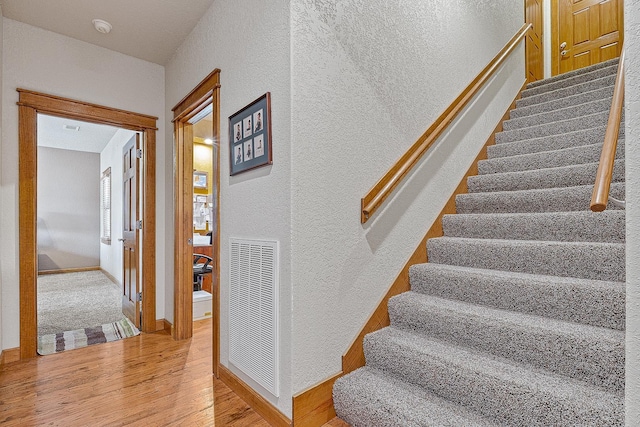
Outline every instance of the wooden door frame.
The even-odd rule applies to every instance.
[[[143,132],[143,185],[141,199],[143,206],[142,257],[142,289],[144,296],[142,303],[143,315],[142,332],[152,332],[156,331],[156,272],[155,257],[156,233],[155,229],[156,203],[155,199],[156,151],[156,127],[157,117],[150,116],[18,88],[19,130],[19,271],[20,293],[20,358],[25,359],[37,356],[37,176],[37,117],[38,113],[112,126]]]
[[[175,262],[174,283],[174,314],[173,337],[178,340],[191,338],[193,331],[193,244],[189,243],[193,235],[192,213],[193,209],[193,172],[192,139],[185,135],[188,131],[187,122],[201,111],[211,105],[213,117],[213,161],[212,186],[215,196],[213,200],[215,220],[212,231],[213,268],[212,305],[213,316],[212,339],[213,374],[218,377],[219,356],[220,304],[219,284],[220,280],[220,99],[220,69],[215,69],[173,108],[174,142],[175,205],[174,209],[175,221],[175,241],[174,258]]]
[[[560,30],[559,1],[565,1],[563,0],[551,0],[551,56],[551,76],[559,75],[560,57],[560,51],[559,47],[560,43]],[[619,9],[619,19],[624,20],[624,0],[623,0]],[[620,44],[622,47],[624,40],[624,31],[620,31]]]

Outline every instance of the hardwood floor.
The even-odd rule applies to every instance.
[[[266,422],[222,382],[213,378],[211,374],[211,319],[194,322],[194,335],[192,339],[178,342],[165,333],[146,334],[123,340],[8,364],[0,368],[0,424],[8,426],[168,426],[269,426]]]

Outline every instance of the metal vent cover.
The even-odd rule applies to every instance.
[[[278,241],[264,241],[230,238],[229,293],[229,361],[251,378],[275,396],[279,396],[278,373]]]

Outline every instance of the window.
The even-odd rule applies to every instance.
[[[101,180],[101,242],[108,245],[111,245],[111,168],[109,167],[102,173]]]

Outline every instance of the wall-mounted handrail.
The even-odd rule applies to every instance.
[[[605,210],[609,199],[610,188],[613,172],[619,134],[619,130],[624,102],[624,79],[625,57],[624,47],[623,45],[619,61],[611,106],[600,159],[590,205],[591,210],[595,212],[600,212]]]
[[[518,45],[527,32],[533,25],[525,24],[503,48],[436,120],[418,140],[400,158],[361,200],[361,223],[365,223],[390,195],[396,187],[416,164],[444,131],[464,108],[485,83],[496,71]]]

